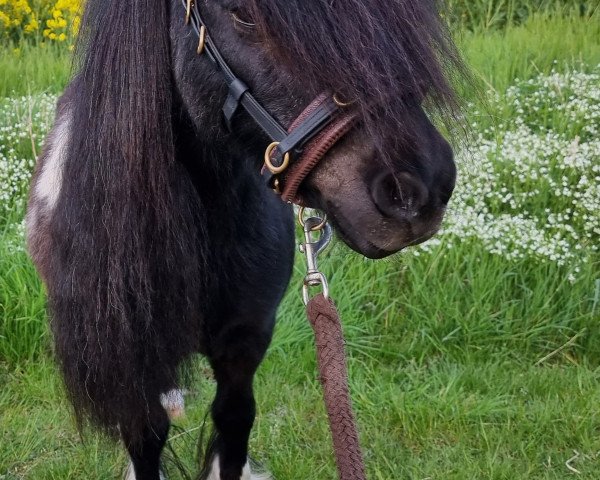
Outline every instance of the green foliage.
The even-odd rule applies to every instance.
[[[477,31],[506,28],[507,26],[520,25],[526,22],[534,13],[549,12],[555,15],[567,13],[574,13],[583,18],[589,18],[599,6],[594,0],[445,0],[445,15],[451,25],[455,28],[462,28]]]
[[[497,252],[486,236],[503,215],[515,215],[509,198],[493,187],[491,196],[481,199],[489,214],[480,233],[460,237],[453,229],[468,210],[451,211],[445,232],[427,246],[378,263],[366,260],[337,244],[322,262],[343,318],[348,347],[351,388],[366,455],[369,479],[409,478],[559,480],[575,475],[564,463],[579,471],[577,479],[596,480],[600,469],[600,389],[600,278],[593,226],[598,224],[598,210],[589,212],[589,222],[560,220],[561,226],[571,224],[582,240],[565,236],[577,255],[551,258],[552,236],[539,252],[533,242]],[[468,108],[473,140],[471,157],[458,156],[473,187],[459,185],[455,200],[479,196],[484,182],[503,187],[517,199],[520,211],[545,233],[551,231],[544,222],[568,209],[564,194],[533,179],[536,164],[549,169],[544,175],[562,182],[565,175],[569,191],[591,187],[597,154],[598,89],[594,84],[600,62],[600,23],[597,13],[590,17],[571,10],[566,14],[530,13],[512,22],[520,25],[501,28],[494,16],[460,34],[460,47],[490,96],[486,101],[472,91],[464,92],[473,104]],[[13,207],[0,214],[0,386],[0,480],[43,479],[119,478],[126,463],[123,449],[91,433],[83,443],[76,433],[51,353],[43,289],[24,251],[22,197],[26,190],[19,180],[10,194]],[[312,332],[306,321],[298,290],[303,268],[300,258],[287,296],[281,306],[274,341],[256,379],[258,417],[251,444],[252,451],[279,479],[322,479],[336,476],[316,371]],[[0,135],[7,169],[24,159],[22,174],[27,178],[43,129],[41,92],[60,92],[68,78],[69,66],[66,55],[28,46],[17,64],[12,49],[0,49],[0,97],[27,95],[26,99],[0,99]],[[196,438],[215,389],[205,361],[195,364],[196,378],[189,388],[187,417],[177,422],[169,443],[189,467],[194,465]],[[454,7],[470,9],[491,3],[455,0]],[[493,2],[515,10],[531,2]],[[531,158],[520,157],[519,144],[529,149]],[[183,478],[167,463],[170,479]],[[514,232],[499,240],[506,247]],[[530,189],[538,194],[518,197]],[[492,167],[490,180],[483,174]]]
[[[480,78],[485,90],[491,88],[500,92],[504,91],[517,79],[528,79],[540,74],[549,74],[552,70],[567,71],[571,69],[586,70],[600,64],[600,10],[588,18],[582,18],[575,14],[555,15],[550,12],[534,14],[521,26],[475,33],[463,29],[456,33],[459,48],[476,75]],[[468,90],[463,92],[463,96],[476,102],[474,91]]]
[[[11,365],[16,365],[20,363],[39,359],[41,354],[49,351],[49,344],[47,334],[45,309],[46,305],[45,294],[42,288],[41,283],[23,248],[22,232],[14,231],[19,229],[8,229],[0,234],[0,363]]]
[[[71,55],[67,50],[55,45],[35,46],[24,42],[19,48],[4,44],[0,46],[0,98],[10,96],[22,96],[42,91],[55,93],[59,93],[65,86],[70,76]]]

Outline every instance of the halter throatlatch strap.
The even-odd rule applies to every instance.
[[[315,334],[319,372],[333,441],[336,462],[340,480],[367,480],[349,393],[347,372],[344,349],[344,340],[338,313],[334,304],[330,299],[326,299],[322,294],[318,294],[310,300],[307,306],[307,315]]]

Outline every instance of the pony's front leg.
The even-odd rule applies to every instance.
[[[215,429],[209,456],[206,460],[205,473],[207,480],[252,480],[267,479],[271,477],[253,475],[248,464],[248,441],[255,415],[255,403],[252,386],[254,374],[264,355],[270,340],[270,333],[257,332],[255,328],[245,325],[237,325],[224,329],[212,343],[210,360],[217,384],[216,396],[212,405],[212,416]]]
[[[128,451],[131,461],[125,476],[125,480],[163,480],[164,478],[160,470],[160,458],[161,452],[167,440],[170,423],[167,413],[157,400],[157,405],[149,413],[149,422],[141,432],[131,432],[121,428],[121,437]]]

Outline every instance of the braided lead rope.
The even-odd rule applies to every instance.
[[[344,339],[338,312],[333,302],[319,293],[308,301],[307,308],[307,315],[310,323],[314,330],[317,350],[317,357],[321,383],[323,387],[325,403],[332,435],[335,457],[340,480],[366,480],[364,464],[352,408],[348,385],[348,379],[344,346]]]

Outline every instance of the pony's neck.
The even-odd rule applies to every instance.
[[[209,211],[218,211],[221,215],[226,214],[236,216],[242,208],[248,210],[268,192],[265,179],[261,175],[259,158],[235,147],[235,143],[226,141],[216,142],[202,139],[190,132],[177,135],[176,152],[176,157],[185,167],[189,174],[203,205]]]

